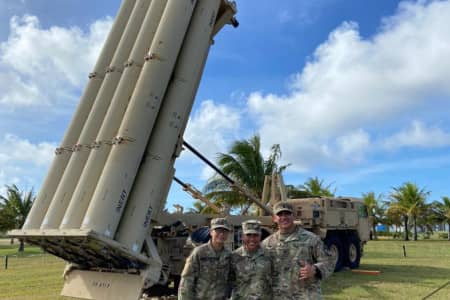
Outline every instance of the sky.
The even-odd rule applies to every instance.
[[[450,1],[338,0],[285,0],[276,2],[265,0],[237,0],[239,28],[226,27],[215,37],[184,137],[188,142],[213,161],[219,152],[227,152],[234,140],[248,139],[255,134],[261,135],[264,156],[268,154],[272,144],[280,144],[282,152],[281,164],[291,164],[284,174],[286,184],[299,185],[316,176],[336,190],[336,195],[359,197],[364,193],[371,192],[388,197],[393,188],[409,181],[429,192],[429,202],[450,195],[450,40]],[[70,121],[121,1],[37,0],[0,0],[0,194],[4,194],[4,185],[16,184],[20,189],[38,191],[46,175],[54,154]],[[185,150],[176,163],[176,176],[201,190],[213,171]],[[171,211],[175,202],[189,208],[195,201],[174,182],[169,193],[167,208]]]

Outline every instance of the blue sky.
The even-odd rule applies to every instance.
[[[226,152],[233,140],[247,138],[260,133],[265,154],[272,144],[280,144],[283,152],[282,163],[292,163],[285,175],[285,183],[297,185],[316,175],[334,186],[337,195],[356,196],[372,191],[387,196],[393,188],[409,181],[431,192],[429,200],[436,200],[445,195],[450,197],[450,83],[450,39],[447,32],[450,27],[450,1],[332,0],[285,0],[276,2],[261,0],[237,0],[239,28],[228,27],[218,34],[212,47],[185,136],[187,141],[214,161],[218,152]],[[24,189],[38,189],[46,174],[53,155],[70,120],[102,44],[120,4],[120,0],[99,1],[51,0],[0,0],[0,186],[13,183]],[[212,172],[190,154],[183,153],[176,165],[178,177],[200,189]],[[194,201],[174,183],[168,200],[169,210],[174,202],[189,207]]]

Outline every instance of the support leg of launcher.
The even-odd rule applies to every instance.
[[[145,247],[148,252],[148,256],[153,258],[144,269],[131,269],[126,273],[121,270],[108,269],[102,270],[84,270],[77,265],[69,264],[64,272],[64,286],[61,295],[64,296],[81,298],[86,299],[98,299],[119,300],[128,299],[126,300],[140,299],[143,289],[153,286],[159,282],[162,267],[162,263],[152,239],[149,236],[145,241]]]

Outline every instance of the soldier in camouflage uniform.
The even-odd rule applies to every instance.
[[[228,249],[224,248],[230,229],[228,221],[224,218],[211,219],[211,240],[206,244],[196,247],[186,261],[181,277],[178,293],[178,300],[195,300],[199,299],[218,300],[223,300],[229,298],[229,278],[231,263],[231,253]]]
[[[232,253],[232,284],[233,288],[231,300],[267,300],[272,299],[272,261],[270,255],[260,247],[261,235],[261,229],[260,222],[256,220],[250,220],[242,223],[243,237],[242,235],[243,245]]]
[[[273,299],[322,299],[320,283],[324,279],[331,275],[334,269],[334,263],[329,253],[325,249],[322,241],[318,236],[294,224],[294,210],[292,205],[287,202],[279,202],[274,207],[274,222],[277,223],[279,230],[264,240],[262,246],[270,252],[273,258],[274,271],[273,284]]]

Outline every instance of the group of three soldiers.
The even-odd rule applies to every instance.
[[[232,253],[224,246],[231,228],[225,218],[218,218],[211,221],[210,241],[206,244],[196,247],[187,260],[182,275],[178,295],[179,300],[210,299],[218,300],[229,299],[236,300],[240,299],[253,300],[280,299],[321,299],[320,281],[331,275],[334,269],[334,264],[329,254],[325,250],[321,239],[314,234],[294,224],[294,210],[291,204],[284,202],[279,202],[274,207],[273,221],[278,225],[278,231],[268,237],[261,243],[261,227],[258,221],[247,221],[242,224],[242,237],[243,245]]]

